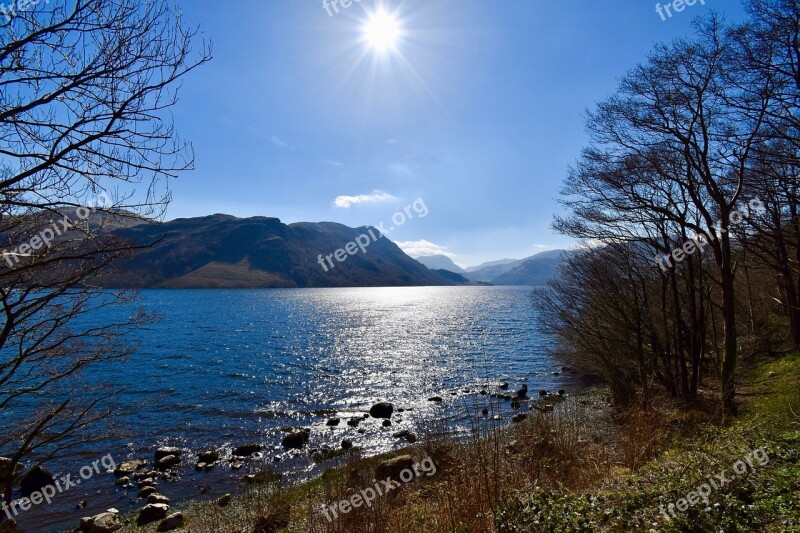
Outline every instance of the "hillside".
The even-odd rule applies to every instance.
[[[143,246],[153,245],[138,252],[135,257],[120,264],[117,273],[102,280],[107,286],[138,288],[222,288],[333,287],[453,285],[459,283],[428,269],[408,256],[391,241],[383,237],[367,245],[365,254],[358,251],[340,263],[333,259],[333,267],[326,270],[319,263],[320,255],[327,256],[370,231],[368,227],[352,228],[336,223],[306,223],[284,224],[277,218],[258,217],[243,219],[220,214],[199,218],[179,219],[158,225],[145,224],[119,229],[114,232]]]
[[[497,285],[519,285],[540,286],[558,275],[558,267],[562,261],[563,250],[554,250],[543,252],[535,255],[522,261],[506,272],[491,280],[491,283]]]
[[[454,263],[449,257],[442,255],[433,255],[429,256],[415,257],[416,260],[432,270],[445,270],[463,275],[466,271]]]

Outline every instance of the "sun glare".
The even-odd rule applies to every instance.
[[[391,12],[379,11],[370,16],[363,28],[363,34],[364,40],[369,47],[378,52],[382,53],[396,49],[398,40],[401,36],[401,29],[397,19]]]

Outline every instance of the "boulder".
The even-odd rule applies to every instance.
[[[344,450],[349,450],[353,448],[353,442],[348,439],[343,439],[341,443],[341,448]]]
[[[222,507],[226,507],[227,506],[231,503],[232,497],[230,494],[225,494],[217,500],[217,502],[218,506]]]
[[[264,447],[260,444],[253,443],[251,444],[247,444],[236,447],[233,451],[233,455],[240,457],[248,457],[260,452]]]
[[[179,512],[177,512],[170,515],[160,522],[157,529],[158,532],[162,532],[171,531],[183,527],[185,520],[183,514]]]
[[[39,491],[45,487],[52,485],[55,485],[56,479],[51,473],[41,466],[37,465],[25,474],[20,480],[20,487],[22,495],[28,497],[33,493]]]
[[[82,519],[78,530],[85,533],[111,533],[120,529],[124,526],[124,522],[118,513],[112,512],[111,511],[99,514],[93,517],[87,517]]]
[[[527,415],[523,413],[520,413],[512,417],[512,422],[515,423],[519,423],[523,421],[527,418]]]
[[[326,424],[328,426],[338,426],[340,422],[340,418],[332,418],[328,420]]]
[[[369,414],[374,418],[390,419],[394,411],[394,407],[392,403],[386,402],[380,402],[373,405],[370,410]]]
[[[547,397],[548,395],[548,391],[544,390],[540,390],[539,392],[539,396],[542,397]]]
[[[517,391],[516,396],[521,399],[525,398],[527,395],[528,389],[527,385],[523,385],[521,389]]]
[[[183,452],[180,448],[174,447],[161,447],[155,451],[154,461],[157,462],[163,458],[169,456],[173,456],[180,457]]]
[[[414,459],[409,455],[402,455],[383,462],[376,468],[375,478],[378,480],[385,480],[386,478],[390,478],[396,481],[400,482],[400,473],[406,469],[412,469],[413,472]]]
[[[385,420],[383,420],[382,425],[384,427],[388,427],[392,425],[391,421],[387,419]]]
[[[146,498],[150,496],[152,494],[157,493],[157,489],[155,487],[151,486],[145,486],[147,487],[142,487],[139,491],[137,495],[140,498]]]
[[[170,509],[169,505],[163,504],[148,504],[141,510],[137,521],[137,525],[145,525],[167,517]]]
[[[395,432],[393,435],[394,438],[405,438],[410,434],[410,430],[400,430],[402,431]]]
[[[142,459],[135,459],[137,460],[126,461],[120,464],[114,471],[114,475],[118,477],[129,476],[147,464],[147,461]]]
[[[284,448],[289,449],[302,449],[308,441],[310,436],[310,432],[304,430],[304,431],[295,432],[288,435],[283,438],[281,444]]]
[[[443,398],[439,396],[435,396],[428,398],[428,401],[433,402],[442,402],[443,400]]]
[[[363,419],[359,417],[355,418],[352,418],[347,421],[347,425],[353,427],[357,427]]]
[[[181,463],[181,460],[179,456],[171,455],[167,455],[158,460],[155,466],[158,470],[166,470]]]
[[[170,499],[166,496],[162,495],[158,493],[151,493],[147,498],[147,504],[170,504]]]
[[[502,382],[499,384],[499,388],[503,390],[505,390],[509,388],[509,384],[506,382]]]
[[[201,463],[212,464],[220,459],[220,455],[218,451],[208,450],[209,451],[204,451],[199,454],[197,463]]]

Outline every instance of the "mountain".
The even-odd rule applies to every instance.
[[[466,271],[454,263],[449,257],[442,255],[432,255],[426,256],[416,257],[416,260],[432,270],[447,270],[455,273],[462,274]]]
[[[521,285],[538,286],[543,285],[550,279],[558,276],[558,266],[563,262],[562,258],[563,254],[570,253],[563,250],[553,250],[542,252],[524,260],[505,273],[492,280],[491,283],[495,285]]]
[[[501,259],[501,260],[486,262],[476,266],[467,267],[465,272],[474,272],[489,267],[502,266],[520,262],[520,260],[514,259]]]
[[[130,259],[120,262],[116,272],[102,280],[109,287],[208,288],[329,287],[455,285],[462,283],[427,268],[411,258],[373,227],[351,228],[334,222],[283,224],[278,218],[258,217],[242,219],[227,215],[218,214],[205,217],[178,219],[158,225],[148,223],[115,230],[114,233],[147,247],[139,251]],[[335,257],[325,258],[352,243],[358,238],[365,244],[365,254],[356,248],[353,256],[341,251],[344,262],[338,262]]]
[[[486,263],[482,265],[475,270],[468,270],[464,275],[470,280],[475,281],[493,283],[493,280],[508,272],[526,260],[502,260],[502,262],[498,262]]]

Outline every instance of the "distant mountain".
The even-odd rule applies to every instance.
[[[159,225],[142,224],[113,231],[141,245],[153,245],[138,252],[131,259],[118,263],[118,272],[105,278],[105,284],[112,287],[207,288],[330,287],[454,285],[462,282],[431,270],[409,257],[391,241],[380,235],[377,229],[368,227],[352,228],[336,223],[306,223],[284,224],[277,218],[258,217],[242,219],[220,214],[205,217],[173,220]],[[341,263],[332,258],[333,268],[326,262],[327,273],[318,261],[353,242],[361,235],[368,235],[370,230],[380,238],[366,246],[366,253],[358,251]]]
[[[499,262],[487,263],[476,270],[468,270],[465,274],[470,280],[475,281],[493,283],[493,280],[508,272],[520,264],[525,260],[503,260],[503,262]]]
[[[431,255],[429,256],[425,256],[417,257],[416,260],[432,270],[446,270],[461,274],[466,271],[454,263],[449,257],[442,255]]]
[[[562,255],[570,252],[562,250],[553,250],[540,253],[524,260],[505,273],[492,280],[491,283],[495,285],[521,285],[538,286],[543,285],[550,279],[555,278],[558,274],[558,266],[563,262]]]
[[[467,267],[465,272],[474,272],[489,267],[501,266],[508,265],[514,263],[520,263],[520,260],[514,259],[501,259],[501,260],[486,262],[476,266]]]
[[[460,285],[463,284],[471,284],[470,280],[460,274],[444,269],[435,269],[433,271],[455,283]]]

